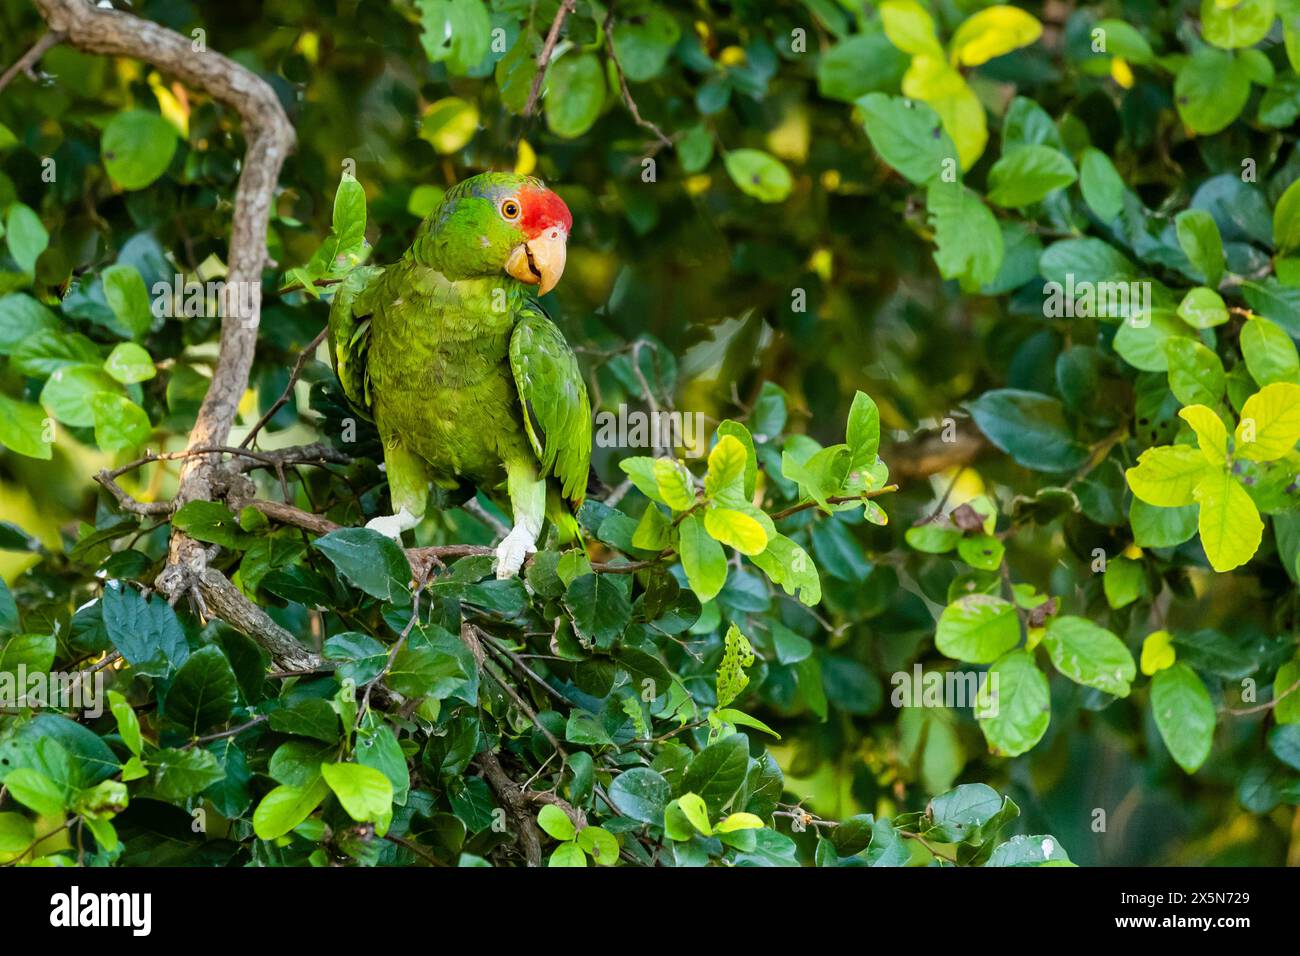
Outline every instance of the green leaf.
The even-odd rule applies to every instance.
[[[140,406],[123,396],[109,392],[98,392],[90,395],[90,405],[93,416],[96,443],[103,451],[116,451],[134,449],[149,441],[153,430],[147,414]]]
[[[5,778],[4,785],[15,801],[42,816],[62,816],[66,805],[67,797],[63,788],[43,773],[31,767],[20,767],[10,771]]]
[[[675,801],[676,805],[694,829],[703,836],[711,836],[713,832],[709,819],[708,809],[705,802],[701,796],[693,792],[687,792]]]
[[[1202,545],[1213,569],[1222,573],[1243,565],[1253,557],[1262,540],[1263,525],[1257,508],[1249,495],[1234,476],[1228,470],[1212,469],[1201,478],[1194,491],[1195,499],[1200,507],[1198,523]]]
[[[554,804],[547,804],[542,807],[537,816],[537,821],[542,830],[558,841],[572,841],[576,835],[576,830],[572,821],[564,811]]]
[[[559,845],[552,853],[548,861],[548,867],[586,867],[586,857],[581,847],[576,842],[567,842]]]
[[[926,201],[929,223],[934,230],[936,247],[934,259],[944,279],[958,279],[964,291],[974,291],[997,276],[1003,260],[1002,234],[992,213],[973,191],[959,183],[950,183],[940,179],[929,182]]]
[[[1279,199],[1273,213],[1273,239],[1278,255],[1284,255],[1300,248],[1300,179],[1290,184]]]
[[[1224,250],[1218,226],[1211,214],[1203,209],[1189,209],[1181,212],[1175,217],[1176,235],[1180,247],[1205,284],[1212,288],[1217,288],[1224,270]]]
[[[793,187],[793,179],[788,169],[776,158],[761,150],[743,148],[728,152],[724,157],[724,165],[729,176],[741,191],[765,203],[780,203],[788,197]]]
[[[5,221],[5,233],[11,255],[22,271],[29,276],[35,273],[36,261],[49,244],[49,235],[37,213],[24,204],[15,202],[9,206]]]
[[[778,534],[770,537],[767,549],[760,555],[751,556],[751,561],[766,573],[772,582],[781,586],[787,594],[793,596],[797,594],[800,602],[810,607],[821,602],[821,588],[820,577],[815,564],[804,549],[787,537]]]
[[[1123,359],[1135,368],[1145,371],[1167,371],[1168,365],[1166,346],[1170,338],[1192,336],[1191,330],[1169,309],[1156,309],[1139,317],[1126,318],[1121,324],[1113,340],[1113,348]]]
[[[141,336],[150,329],[153,319],[149,296],[140,273],[135,267],[123,264],[116,264],[105,269],[102,274],[104,296],[118,323],[133,336]]]
[[[1222,51],[1207,47],[1199,50],[1186,59],[1178,70],[1174,87],[1174,98],[1178,113],[1185,125],[1197,134],[1210,135],[1221,131],[1240,115],[1250,94],[1250,81],[1248,73],[1239,60]]]
[[[670,784],[661,774],[647,767],[634,767],[618,775],[609,786],[609,797],[621,814],[643,823],[656,824],[662,820],[664,809],[671,798],[672,790]]]
[[[616,864],[619,854],[619,844],[616,838],[604,828],[597,826],[587,826],[578,835],[577,841],[579,846],[589,854],[596,863],[609,866]]]
[[[973,594],[960,597],[945,608],[938,622],[935,640],[936,648],[947,657],[971,663],[991,663],[1013,648],[1020,640],[1020,628],[1014,605],[999,597],[983,594]]]
[[[408,583],[411,575],[410,566],[399,544],[374,530],[366,528],[345,528],[330,533],[314,541],[311,545],[324,554],[344,578],[362,591],[381,600],[402,604],[409,603]]]
[[[1007,152],[994,164],[989,173],[988,200],[998,205],[1020,208],[1042,200],[1052,191],[1069,186],[1077,180],[1078,173],[1070,159],[1059,150],[1043,145],[1021,145]]]
[[[956,148],[943,126],[939,115],[929,106],[919,101],[873,92],[858,100],[857,105],[863,116],[866,133],[872,144],[885,162],[914,183],[924,186],[936,178],[947,168],[956,171],[959,167]]]
[[[1193,328],[1204,329],[1224,324],[1228,321],[1229,317],[1224,301],[1218,293],[1207,288],[1199,287],[1188,291],[1178,306],[1177,315]]]
[[[1158,671],[1152,679],[1150,689],[1152,713],[1162,738],[1177,764],[1189,774],[1195,772],[1204,762],[1211,750],[1216,720],[1215,708],[1208,691],[1199,676],[1186,663],[1176,662],[1171,667]]]
[[[1037,393],[1013,389],[987,391],[968,406],[977,425],[993,444],[1010,455],[1020,464],[1035,471],[1064,472],[1077,468],[1087,459],[1088,449],[1075,439],[1065,419],[1063,406],[1058,399]]]
[[[641,16],[635,19],[619,19],[613,31],[613,43],[625,77],[632,82],[643,82],[653,79],[662,72],[674,47],[680,38],[681,30],[676,20],[666,11],[651,7]]]
[[[128,110],[114,116],[104,128],[101,139],[101,155],[105,168],[111,177],[126,190],[139,190],[148,186],[166,171],[174,155],[178,139],[175,128],[159,115],[139,110]]]
[[[606,80],[598,58],[593,53],[573,53],[549,64],[546,78],[545,113],[548,128],[556,135],[566,139],[572,139],[582,135],[594,124],[600,113],[605,100]]]
[[[697,794],[703,799],[711,815],[716,816],[724,809],[744,781],[748,770],[749,757],[747,740],[743,735],[735,734],[718,741],[707,747],[693,758],[688,766],[681,785],[683,790]]]
[[[374,822],[384,826],[392,811],[393,790],[391,782],[385,774],[375,768],[355,763],[322,763],[321,775],[347,813],[357,822]]]
[[[1278,382],[1296,383],[1300,378],[1300,356],[1293,340],[1282,328],[1265,318],[1253,317],[1241,328],[1240,345],[1248,370],[1257,383],[1262,386]]]
[[[103,622],[109,639],[131,666],[142,675],[164,677],[184,664],[190,653],[184,632],[173,609],[161,597],[146,601],[135,589],[115,580],[106,586],[102,603]]]
[[[846,440],[851,452],[850,470],[854,471],[873,465],[877,458],[880,442],[880,414],[876,403],[864,392],[856,390],[849,414],[846,429]]]
[[[1076,683],[1095,688],[1118,697],[1127,697],[1136,674],[1136,664],[1130,651],[1113,633],[1084,618],[1073,616],[1063,616],[1052,619],[1043,641],[1057,670]]]
[[[1050,723],[1050,692],[1047,678],[1035,664],[1032,653],[1024,650],[1014,650],[997,659],[989,669],[986,681],[994,696],[993,714],[979,717],[979,724],[990,746],[998,753],[1010,757],[1018,756],[1032,749],[1044,735]]]
[[[755,658],[755,653],[748,639],[733,622],[728,629],[724,638],[724,653],[718,667],[716,679],[716,695],[718,707],[725,708],[737,698],[748,684],[749,679],[744,670],[752,665]]]
[[[318,776],[312,783],[304,787],[295,787],[284,785],[272,789],[261,801],[253,814],[254,833],[262,840],[274,840],[286,834],[300,824],[315,810],[328,794],[330,790],[323,777]]]
[[[65,366],[54,371],[41,391],[40,401],[56,420],[64,424],[75,427],[89,427],[95,424],[94,414],[91,402],[92,396],[102,392],[117,393],[120,387],[98,365],[81,364]]]
[[[564,603],[579,634],[597,647],[610,648],[627,625],[631,614],[631,606],[625,591],[615,583],[613,575],[585,574],[573,580],[565,591]]]
[[[47,426],[48,420],[43,409],[36,405],[16,401],[0,394],[0,444],[17,453],[29,457],[47,460],[52,458],[53,427]],[[51,440],[46,440],[47,434]]]
[[[21,853],[36,842],[35,823],[19,812],[2,812],[0,816],[0,862],[7,862],[13,854]]]
[[[183,505],[173,517],[173,525],[197,540],[232,548],[247,547],[250,539],[240,526],[236,516],[220,503],[196,500]]]
[[[1168,366],[1168,374],[1170,389],[1181,404],[1215,406],[1222,399],[1226,385],[1226,377],[1222,363],[1216,354],[1195,339],[1179,336],[1167,339],[1164,345]]]
[[[1103,152],[1091,146],[1084,150],[1080,166],[1080,186],[1085,201],[1100,220],[1108,222],[1115,218],[1123,209],[1125,186],[1109,157]]]
[[[1107,562],[1103,578],[1103,587],[1107,602],[1112,609],[1117,609],[1127,606],[1140,597],[1146,591],[1146,578],[1143,563],[1118,555]]]
[[[237,680],[228,660],[219,647],[210,645],[192,653],[177,673],[164,698],[164,713],[168,720],[184,729],[188,736],[197,736],[203,731],[226,720],[237,703],[239,696]]]
[[[0,354],[8,354],[39,332],[57,330],[58,321],[52,312],[32,297],[18,292],[0,296]]]
[[[694,515],[688,515],[680,522],[678,549],[689,586],[702,603],[712,600],[721,590],[726,580],[728,567],[722,546],[708,534],[701,519]]]
[[[115,346],[104,363],[104,369],[115,380],[123,384],[132,384],[155,378],[156,368],[148,352],[140,346],[131,342],[123,342]]]
[[[488,11],[482,0],[418,0],[417,5],[421,14],[421,42],[429,61],[445,63],[448,71],[456,75],[465,75],[480,63],[489,52],[492,24]]]
[[[1202,0],[1200,13],[1202,34],[1209,43],[1224,49],[1233,49],[1253,46],[1267,35],[1275,19],[1275,0],[1238,0],[1230,5],[1219,0]]]

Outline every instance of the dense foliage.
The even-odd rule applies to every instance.
[[[244,144],[238,115],[146,66],[54,45],[0,102],[0,597],[0,861],[43,864],[780,865],[1279,863],[1300,858],[1300,708],[1296,589],[1300,566],[1300,151],[1300,5],[1293,0],[1004,5],[919,0],[692,3],[443,0],[233,3],[145,0],[132,11],[230,56],[272,82],[298,134],[275,200],[254,370],[212,499],[173,505],[177,472],[218,352],[220,289]],[[487,167],[540,174],[574,211],[567,275],[546,303],[579,354],[598,416],[594,487],[580,515],[586,548],[542,548],[519,580],[495,580],[490,550],[504,518],[486,499],[442,502],[402,546],[360,526],[388,506],[376,432],[347,408],[318,337],[337,286],[357,266],[396,259],[447,187]],[[173,605],[153,591],[178,530],[208,546],[207,558],[266,619],[235,619],[191,590]],[[672,410],[707,422],[696,448],[609,423]],[[2,60],[13,63],[45,29],[35,9],[6,5]],[[46,673],[103,694],[101,711],[53,699]],[[535,112],[527,115],[545,37],[559,23]],[[299,641],[311,666],[287,666],[271,634]],[[952,695],[969,674],[996,699]]]

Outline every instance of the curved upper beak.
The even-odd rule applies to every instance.
[[[552,227],[535,237],[517,245],[511,252],[506,264],[506,272],[525,284],[538,285],[538,296],[546,295],[559,281],[565,268],[567,252],[567,236],[563,228]]]

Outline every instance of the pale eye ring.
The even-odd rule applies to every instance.
[[[500,213],[505,220],[510,221],[514,221],[518,219],[521,213],[521,208],[518,202],[513,199],[505,199],[500,206]]]

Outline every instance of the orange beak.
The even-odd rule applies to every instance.
[[[513,247],[505,267],[508,274],[525,284],[538,286],[538,295],[543,296],[554,288],[562,276],[566,264],[567,248],[567,234],[562,226],[547,227],[541,234]]]

